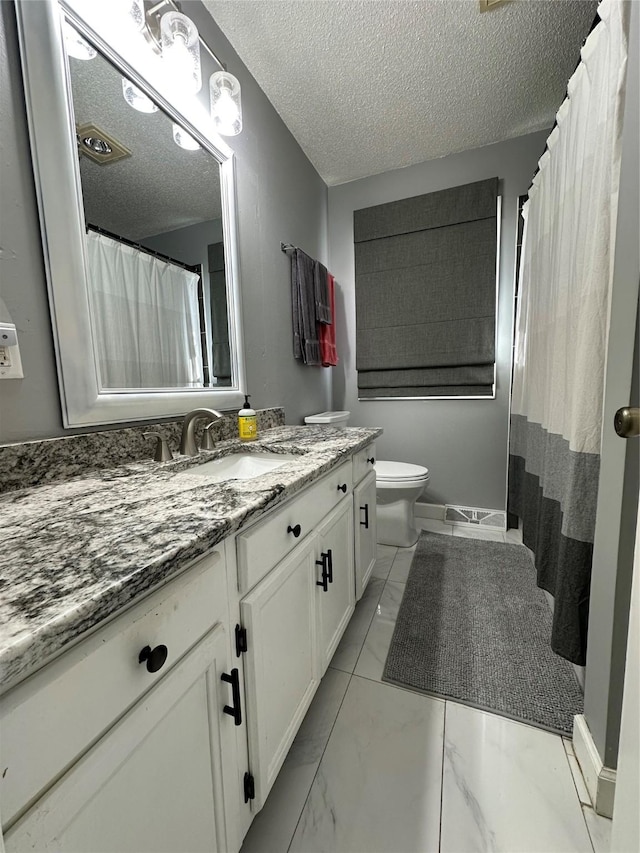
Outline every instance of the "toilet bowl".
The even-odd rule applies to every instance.
[[[428,468],[412,464],[377,460],[375,467],[376,473],[377,539],[378,543],[400,547],[410,547],[416,543],[420,532],[415,525],[415,503],[429,480]]]

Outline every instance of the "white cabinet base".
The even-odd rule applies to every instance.
[[[318,543],[316,553],[316,561],[323,562],[325,567],[330,566],[330,575],[324,585],[318,585],[322,580],[322,567],[317,564],[316,592],[318,627],[318,644],[320,660],[320,673],[324,674],[354,611],[355,605],[352,500],[348,497],[329,515],[318,530]]]
[[[107,853],[173,853],[177,850],[202,851],[227,851],[222,776],[224,744],[228,723],[220,717],[223,705],[229,701],[220,679],[227,657],[226,635],[220,625],[209,634],[151,690],[13,826],[4,838],[7,853],[33,851],[103,851]]]
[[[315,583],[315,538],[310,538],[299,546],[262,580],[255,589],[241,601],[242,622],[247,631],[248,647],[244,663],[246,697],[249,710],[248,718],[249,761],[255,784],[255,798],[251,806],[255,812],[261,808],[279,771],[320,681],[316,647]]]
[[[376,482],[375,471],[370,471],[367,475],[354,489],[355,558],[355,586],[356,600],[360,600],[371,576],[376,559],[377,546],[376,511]]]

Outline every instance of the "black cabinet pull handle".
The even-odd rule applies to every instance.
[[[346,493],[347,489],[347,483],[340,485],[337,486],[337,490],[341,491],[344,493]]]
[[[297,523],[293,528],[290,524],[287,528],[287,532],[293,534],[295,538],[299,537],[301,533],[301,526]]]
[[[369,458],[367,458],[367,462],[373,465],[375,464],[375,458],[373,457]]]
[[[360,525],[364,526],[367,530],[369,527],[369,504],[367,503],[362,507],[359,508],[365,512],[365,517],[364,521],[360,520]]]
[[[323,551],[321,554],[321,560],[315,560],[316,565],[322,566],[322,578],[320,581],[316,581],[316,585],[321,586],[326,593],[328,590],[329,574],[326,563],[326,555]]]
[[[140,651],[138,661],[141,663],[146,662],[146,667],[148,672],[154,673],[160,670],[165,663],[168,655],[168,648],[164,645],[159,645],[152,649],[148,644]]]
[[[239,676],[239,672],[237,668],[233,668],[230,674],[222,673],[221,680],[232,685],[232,706],[224,705],[223,712],[233,717],[236,726],[241,725],[242,721]]]
[[[329,583],[333,583],[333,576],[332,553],[332,549],[328,549],[325,556],[323,553],[323,559],[326,555],[327,565],[327,578]]]

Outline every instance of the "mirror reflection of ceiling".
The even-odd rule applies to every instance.
[[[76,125],[95,124],[127,148],[133,156],[105,165],[98,165],[85,156],[79,157],[86,221],[133,241],[221,217],[219,165],[213,156],[203,150],[190,151],[179,147],[173,140],[171,119],[160,110],[154,113],[141,113],[125,103],[122,92],[122,76],[101,54],[90,60],[69,59]]]

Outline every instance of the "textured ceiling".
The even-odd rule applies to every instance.
[[[513,0],[481,14],[476,0],[202,0],[324,180],[333,185],[518,136],[551,126],[598,5],[590,0]]]

